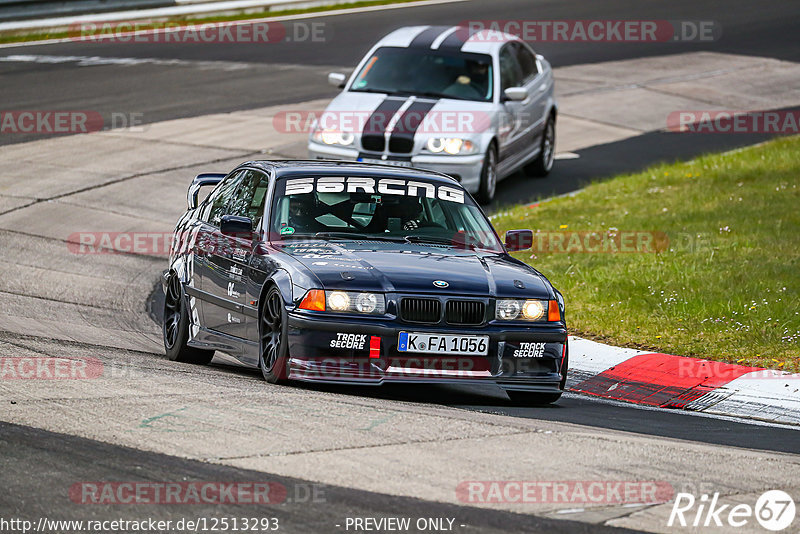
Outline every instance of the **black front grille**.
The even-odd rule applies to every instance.
[[[438,299],[420,298],[402,298],[400,304],[401,317],[404,321],[422,323],[439,323],[441,315],[441,303]]]
[[[447,323],[457,325],[479,325],[484,322],[485,310],[485,303],[480,301],[458,300],[449,300],[446,305],[446,319]]]
[[[413,138],[403,137],[396,137],[392,136],[394,137],[390,137],[389,144],[389,151],[393,153],[409,153],[412,151],[414,144]]]
[[[361,143],[364,150],[379,152],[383,152],[385,145],[385,139],[383,134],[363,134],[361,138]]]

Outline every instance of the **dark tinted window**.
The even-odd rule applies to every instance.
[[[522,71],[523,81],[526,83],[532,80],[538,73],[538,69],[536,59],[533,53],[525,46],[519,43],[515,43],[515,49],[518,61]]]
[[[221,217],[227,212],[225,210],[228,203],[233,197],[241,181],[241,179],[245,171],[240,171],[226,177],[209,196],[206,200],[201,217],[204,220],[215,226],[219,226]]]
[[[267,176],[260,172],[252,170],[246,170],[243,174],[235,198],[227,210],[228,214],[252,218],[254,228],[258,227],[264,212],[264,203],[269,184],[269,180]]]
[[[355,78],[350,90],[356,92],[377,92],[411,94],[433,97],[437,96],[474,101],[491,101],[493,84],[492,61],[491,57],[483,54],[449,53],[428,49],[384,47],[375,51]]]
[[[512,87],[516,87],[522,85],[522,74],[520,66],[509,44],[501,50],[499,58],[499,64],[501,79],[501,86],[502,90]]]

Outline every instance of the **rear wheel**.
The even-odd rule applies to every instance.
[[[288,331],[287,314],[282,296],[277,287],[273,286],[267,292],[262,304],[259,324],[260,346],[260,353],[259,366],[265,380],[271,383],[276,383],[286,379],[286,362],[288,350],[287,335]]]
[[[480,183],[477,197],[480,203],[489,204],[494,198],[496,190],[497,180],[497,154],[493,143],[487,151],[484,159],[484,163],[481,172]]]
[[[543,177],[547,175],[552,169],[554,163],[555,145],[555,116],[551,114],[548,119],[544,129],[540,145],[540,152],[536,159],[524,167],[526,174]]]
[[[165,297],[163,326],[162,330],[166,355],[170,360],[198,364],[209,364],[214,355],[214,351],[195,348],[187,345],[189,334],[189,316],[182,284],[177,276],[172,276],[169,280]]]

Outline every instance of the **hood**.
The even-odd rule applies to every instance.
[[[440,293],[444,291],[456,295],[491,296],[552,299],[549,285],[535,270],[503,255],[474,252],[443,245],[405,244],[365,242],[349,243],[304,242],[284,245],[280,248],[301,263],[319,279],[324,289],[409,293]],[[432,283],[438,279],[448,283],[447,289],[439,289]]]
[[[327,120],[331,120],[343,130],[360,136],[364,133],[381,134],[383,128],[400,109],[411,100],[415,102],[407,109],[415,117],[422,119],[428,117],[425,126],[420,126],[414,118],[410,118],[412,124],[403,123],[400,129],[406,133],[418,133],[424,135],[467,135],[486,132],[491,129],[494,106],[493,102],[483,102],[444,98],[435,98],[408,96],[389,96],[382,94],[346,91],[341,93],[327,106],[325,113],[332,113]],[[377,114],[377,120],[369,122],[376,117],[372,114]],[[321,120],[325,118],[324,113]]]

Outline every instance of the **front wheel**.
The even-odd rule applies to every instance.
[[[490,203],[494,198],[496,190],[497,180],[497,154],[493,144],[487,150],[481,172],[479,189],[477,195],[479,202],[486,204]]]
[[[169,280],[165,297],[162,331],[166,355],[170,360],[188,363],[201,364],[209,364],[214,356],[214,351],[200,349],[188,346],[189,328],[189,318],[184,291],[178,276],[172,276]]]
[[[521,391],[505,391],[513,403],[520,406],[538,406],[551,404],[559,400],[562,394],[561,392],[555,393],[541,393]]]
[[[267,292],[262,304],[259,324],[260,346],[260,353],[259,366],[265,380],[271,383],[276,383],[286,379],[285,371],[288,348],[287,336],[288,332],[288,317],[282,296],[277,287],[273,286]]]
[[[544,129],[540,145],[540,152],[536,159],[524,167],[525,172],[530,175],[542,177],[546,176],[552,169],[554,163],[555,147],[555,116],[551,114],[548,119]]]

